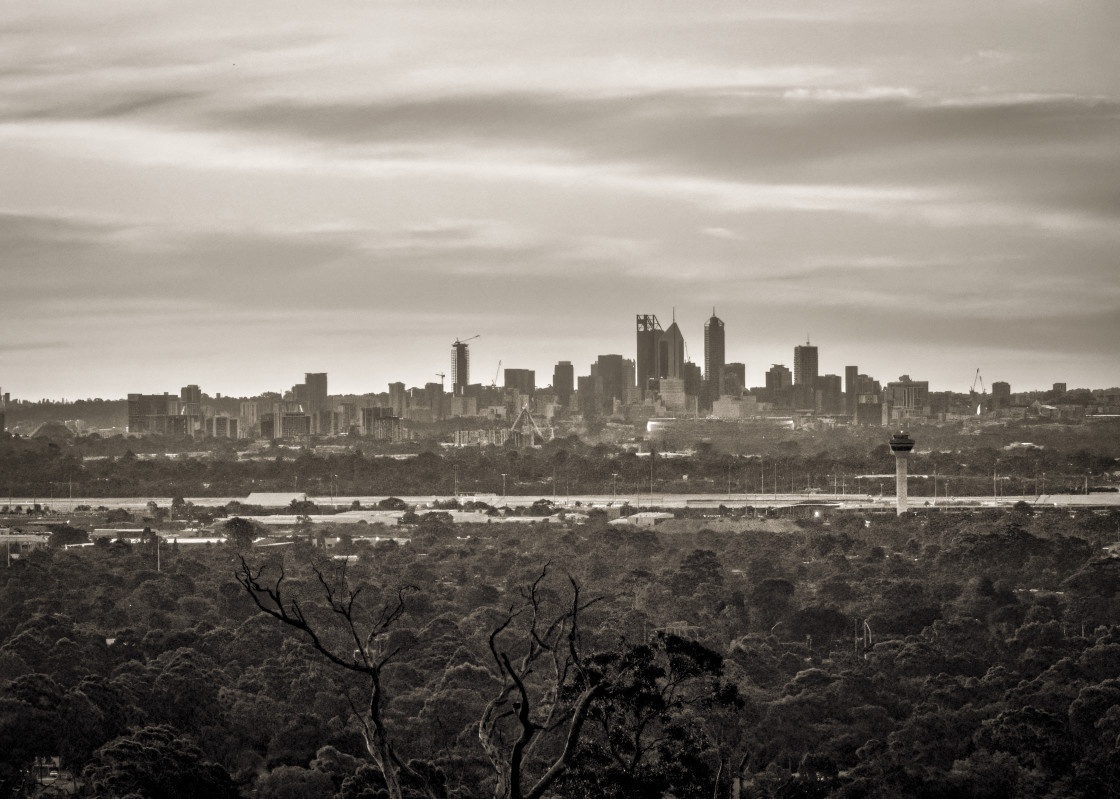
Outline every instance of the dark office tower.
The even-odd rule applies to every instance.
[[[855,415],[859,397],[858,386],[859,377],[858,366],[845,366],[844,384],[845,400],[845,412],[850,415]]]
[[[519,393],[527,396],[532,394],[535,390],[535,370],[509,368],[504,370],[504,387],[516,389]]]
[[[795,346],[794,357],[794,386],[801,386],[814,387],[818,374],[818,349],[807,341],[806,345]]]
[[[192,384],[181,388],[180,395],[181,402],[199,404],[201,403],[201,392],[199,386]]]
[[[704,379],[715,387],[718,392],[722,368],[725,364],[725,327],[723,321],[715,316],[715,311],[713,307],[713,314],[704,326]]]
[[[553,385],[553,391],[557,394],[560,404],[566,406],[569,404],[572,393],[574,389],[574,368],[570,361],[561,361],[554,367]]]
[[[639,314],[636,318],[636,336],[637,340],[636,355],[636,380],[637,386],[644,394],[653,388],[653,383],[659,378],[658,357],[659,343],[663,333],[661,326],[656,316],[651,314]]]
[[[991,389],[992,391],[992,408],[997,409],[1009,407],[1011,403],[1011,391],[1009,383],[1002,381],[997,381],[992,383]]]
[[[815,408],[817,412],[829,414],[841,413],[842,409],[844,396],[841,390],[841,377],[837,375],[826,374],[818,378],[815,393]]]
[[[725,365],[721,370],[722,380],[722,387],[721,396],[725,396],[739,397],[743,392],[746,387],[745,368],[745,364],[733,362]]]
[[[782,364],[773,364],[770,370],[767,371],[765,377],[766,382],[765,385],[768,390],[780,390],[788,388],[793,385],[793,379],[790,370]]]
[[[457,340],[452,344],[452,368],[453,392],[455,396],[464,396],[466,389],[469,384],[469,345],[465,342]]]
[[[307,394],[307,401],[310,406],[310,411],[317,411],[326,409],[327,405],[328,390],[327,383],[327,373],[305,373],[305,383]]]
[[[590,375],[577,377],[579,412],[587,419],[596,418],[602,415],[604,403],[601,378]]]
[[[685,361],[685,345],[683,336],[675,320],[662,335],[658,343],[658,378],[684,378],[683,369]]]
[[[592,377],[602,381],[598,384],[603,396],[602,400],[605,411],[609,408],[613,413],[613,401],[617,400],[624,403],[626,399],[626,389],[630,387],[627,365],[628,361],[618,354],[599,355],[596,362],[591,367],[590,372]]]
[[[686,395],[695,397],[699,397],[703,390],[704,385],[703,376],[700,366],[690,361],[687,361],[682,365],[681,376],[684,381]]]

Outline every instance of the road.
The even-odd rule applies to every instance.
[[[527,505],[538,499],[554,500],[560,506],[603,506],[628,502],[633,506],[667,508],[735,506],[782,507],[805,502],[836,504],[853,509],[888,509],[894,507],[895,497],[847,494],[802,493],[764,494],[707,494],[577,495],[553,497],[549,494],[500,496],[496,494],[460,495],[460,502],[475,500],[494,505]],[[921,509],[928,506],[1009,507],[1022,500],[1033,506],[1071,507],[1120,507],[1120,493],[1090,493],[1017,496],[925,497],[909,497],[911,509]],[[143,511],[151,501],[164,508],[171,506],[171,497],[137,497],[133,498],[78,498],[49,502],[42,499],[12,498],[11,503],[25,508],[36,503],[49,506],[55,513],[65,514],[78,505]],[[365,508],[373,507],[386,496],[365,496],[309,497],[321,507],[334,505],[340,509],[349,508],[356,499]],[[187,497],[187,501],[198,507],[221,507],[233,501],[245,502],[245,497]],[[449,499],[448,495],[400,496],[408,504],[422,507]]]

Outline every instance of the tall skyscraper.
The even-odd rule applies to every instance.
[[[570,361],[561,361],[555,365],[552,386],[561,404],[567,406],[569,402],[574,389],[575,380],[574,375],[574,368]]]
[[[636,378],[637,386],[644,394],[652,388],[652,383],[659,378],[659,345],[663,332],[660,324],[656,316],[651,314],[637,314],[636,319]]]
[[[598,355],[597,361],[591,365],[590,372],[591,377],[601,380],[601,384],[596,384],[601,388],[604,411],[613,413],[613,405],[614,399],[625,403],[626,395],[626,389],[630,387],[629,382],[629,371],[626,367],[630,362],[617,354]]]
[[[818,348],[807,341],[805,345],[796,346],[794,352],[794,385],[799,387],[803,385],[812,388],[815,384],[818,373]]]
[[[685,345],[683,335],[674,320],[669,328],[663,332],[658,342],[658,378],[683,378],[683,372],[685,360]]]
[[[716,316],[714,307],[713,314],[705,324],[704,329],[704,380],[719,382],[722,368],[725,364],[725,323]]]
[[[307,388],[307,400],[312,411],[324,410],[327,406],[328,389],[327,382],[327,373],[305,373],[305,384]]]
[[[844,385],[845,399],[845,411],[850,415],[855,415],[858,402],[858,376],[859,378],[858,366],[850,365],[845,367]]]
[[[469,345],[464,341],[456,340],[452,346],[452,368],[453,392],[455,396],[463,396],[469,383]]]

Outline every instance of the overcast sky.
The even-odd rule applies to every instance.
[[[1013,389],[1120,386],[1120,3],[1033,0],[945,2],[526,3],[100,2],[0,4],[0,386],[17,398],[114,397],[199,384],[208,394],[239,395],[286,389],[309,371],[328,371],[331,393],[383,391],[391,380],[419,386],[450,370],[451,341],[472,336],[472,382],[490,382],[501,367],[536,368],[538,385],[548,385],[557,360],[571,360],[581,375],[600,352],[634,357],[634,315],[654,312],[667,327],[675,311],[693,361],[703,364],[703,324],[714,308],[726,324],[728,361],[745,361],[749,386],[807,338],[819,346],[821,372],[841,374],[848,363],[885,382],[906,373],[938,390],[968,390],[976,369]]]

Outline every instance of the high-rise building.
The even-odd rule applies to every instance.
[[[793,384],[793,378],[792,374],[788,368],[782,364],[772,364],[772,367],[766,372],[765,381],[765,387],[770,390],[780,390],[790,388]]]
[[[681,376],[684,381],[685,391],[687,395],[698,399],[703,392],[704,383],[703,378],[703,374],[700,366],[690,361],[686,361],[682,366],[681,372]]]
[[[733,362],[724,365],[721,371],[722,396],[726,396],[737,397],[741,396],[746,387],[745,364],[741,363]]]
[[[992,383],[991,389],[992,393],[991,398],[991,407],[994,409],[1006,408],[1010,406],[1011,402],[1011,391],[1009,383],[1002,381],[997,381]]]
[[[656,316],[651,314],[638,314],[636,318],[636,376],[637,386],[644,394],[652,389],[655,382],[659,377],[659,345],[663,332],[660,324]]]
[[[658,342],[658,378],[683,378],[685,358],[685,345],[683,335],[674,320],[668,329],[663,332]]]
[[[845,412],[854,416],[856,412],[856,406],[858,403],[858,379],[859,375],[858,366],[849,365],[845,367],[844,383],[845,403]]]
[[[305,384],[307,392],[307,401],[310,406],[308,410],[312,412],[326,409],[328,404],[327,373],[305,373]]]
[[[602,392],[602,409],[604,413],[612,413],[615,399],[625,404],[626,398],[626,390],[631,387],[632,375],[632,362],[617,354],[598,355],[597,361],[591,365],[590,372],[591,377],[602,381],[596,384]]]
[[[160,394],[128,394],[128,433],[172,435],[192,435],[197,431],[193,428],[192,420],[200,417],[189,417],[182,412],[184,404],[181,399],[166,393]]]
[[[901,375],[898,381],[889,382],[883,391],[883,402],[890,406],[892,413],[904,415],[929,415],[929,386],[928,381],[913,381],[909,375]]]
[[[794,386],[801,386],[814,387],[818,374],[818,348],[808,342],[804,345],[796,346],[794,350]]]
[[[815,410],[820,413],[831,414],[841,413],[842,409],[844,396],[841,387],[841,379],[839,375],[826,374],[817,378],[815,393]]]
[[[554,371],[552,387],[558,398],[561,405],[568,406],[575,386],[574,367],[570,361],[561,361],[555,366]]]
[[[404,417],[408,398],[405,384],[402,382],[389,383],[389,397],[392,414],[399,417]]]
[[[324,412],[329,410],[328,403],[327,373],[305,373],[304,389],[305,395],[305,406],[304,411],[312,418],[312,434],[330,434],[329,425],[324,424]]]
[[[596,418],[601,415],[604,402],[603,398],[602,379],[596,376],[581,376],[577,377],[578,395],[578,405],[580,413],[587,419]]]
[[[725,329],[724,322],[717,317],[713,307],[713,314],[705,324],[704,329],[704,368],[703,377],[708,386],[708,394],[712,399],[717,398],[722,392],[721,380],[723,367],[725,363]]]
[[[453,394],[457,396],[463,396],[466,389],[470,382],[469,377],[469,346],[467,342],[456,340],[452,346],[452,366]]]
[[[191,384],[180,389],[180,403],[176,412],[180,416],[185,418],[186,431],[188,435],[204,434],[203,410],[201,405],[202,393],[198,385]]]
[[[512,368],[508,368],[504,370],[504,387],[515,389],[521,394],[528,396],[532,395],[535,390],[535,370]]]

